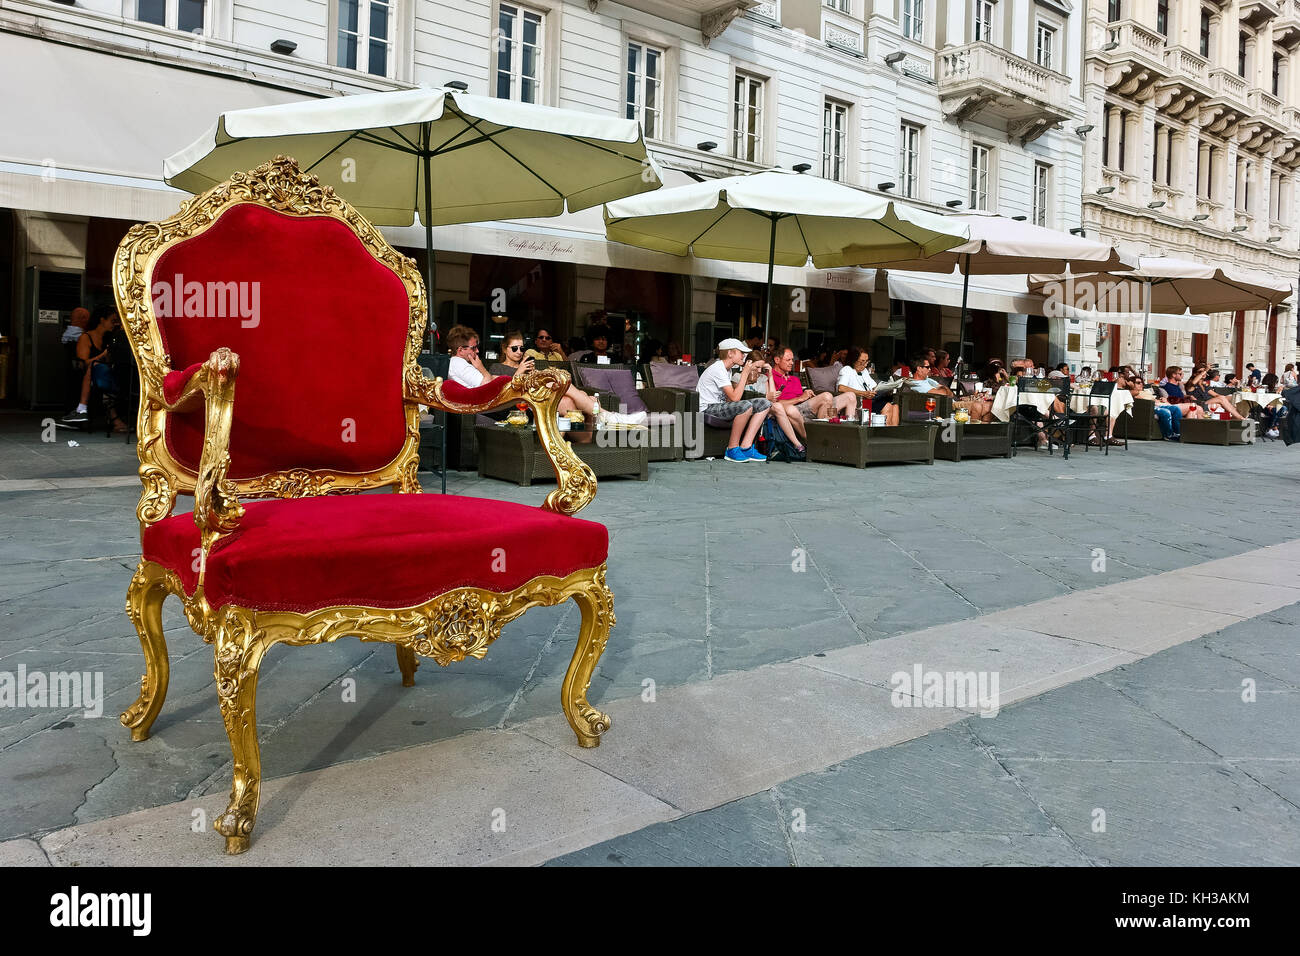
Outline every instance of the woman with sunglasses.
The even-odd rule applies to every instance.
[[[553,338],[547,329],[539,329],[534,337],[534,346],[526,351],[527,357],[547,361],[564,361],[567,357],[560,343]],[[522,334],[520,337],[522,345]]]
[[[506,332],[503,342],[502,360],[494,369],[499,367],[503,374],[513,375],[525,362],[531,364],[533,360],[533,349],[525,354],[523,333],[516,331]],[[560,415],[577,408],[588,416],[594,412],[595,404],[592,396],[570,385],[558,408]],[[647,418],[646,412],[623,414],[602,410],[599,421],[603,424],[609,423],[622,424],[644,424]]]

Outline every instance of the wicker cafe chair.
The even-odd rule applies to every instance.
[[[426,293],[414,262],[397,253],[374,227],[329,189],[282,156],[186,202],[166,221],[132,227],[117,250],[113,275],[116,300],[141,371],[139,470],[144,487],[138,506],[143,555],[129,588],[126,608],[143,646],[146,668],[138,698],[120,718],[135,740],[145,739],[164,702],[170,671],[160,608],[169,594],[179,597],[192,628],[214,647],[216,690],[234,761],[230,806],[214,821],[229,854],[247,850],[258,809],[261,772],[255,710],[259,666],[271,646],[321,644],[349,636],[395,644],[404,686],[413,684],[418,655],[444,664],[484,655],[505,624],[533,607],[573,599],[582,611],[579,638],[561,689],[561,704],[580,746],[595,747],[611,721],[586,701],[586,690],[614,622],[611,594],[605,583],[608,534],[603,525],[571,517],[595,497],[596,480],[557,433],[556,410],[569,378],[562,370],[538,371],[518,380],[495,378],[474,389],[423,376],[417,361],[426,323]],[[423,493],[417,477],[420,405],[467,414],[520,400],[532,405],[559,485],[539,508],[481,499]],[[256,315],[214,313],[184,291],[235,287],[259,290]],[[178,495],[193,495],[193,514],[172,514]],[[173,308],[164,292],[173,283],[186,302]],[[350,494],[386,486],[395,494]],[[302,318],[311,317],[313,335],[302,335]]]

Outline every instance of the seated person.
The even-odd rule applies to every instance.
[[[1070,378],[1069,368],[1068,363],[1062,362],[1048,373],[1048,379]]]
[[[1239,390],[1243,387],[1238,376],[1235,372],[1230,372],[1225,375],[1223,382],[1223,387]]]
[[[844,417],[851,416],[856,405],[856,397],[848,393],[834,396],[827,392],[816,393],[803,387],[793,370],[795,361],[792,348],[778,348],[772,364],[767,397],[772,403],[772,411],[788,438],[802,451],[806,434],[805,421],[831,417],[833,411]],[[797,440],[791,432],[797,433]]]
[[[913,391],[925,394],[945,395],[951,396],[953,391],[929,376],[933,367],[930,360],[925,353],[918,353],[912,360],[912,370],[910,387]]]
[[[1185,419],[1195,419],[1203,416],[1203,412],[1199,405],[1187,398],[1182,386],[1184,373],[1181,367],[1171,365],[1165,369],[1165,382],[1162,387],[1165,393],[1166,402],[1177,409],[1181,417]]]
[[[606,364],[614,362],[615,360],[609,349],[610,336],[608,327],[598,326],[592,329],[589,334],[589,341],[590,349],[577,360],[586,364]],[[600,362],[601,358],[605,358],[605,362]]]
[[[1264,377],[1262,370],[1258,368],[1252,363],[1247,363],[1246,367],[1247,379],[1251,386],[1255,386],[1260,385]]]
[[[448,378],[468,388],[476,388],[494,377],[487,370],[480,359],[478,334],[468,326],[456,325],[446,333],[446,341],[451,355]],[[534,370],[534,359],[523,355],[523,333],[513,332],[506,335],[503,345],[503,366],[512,370],[511,376],[518,377]],[[594,399],[571,384],[558,405],[558,413],[563,414],[576,408],[590,416],[594,411]],[[595,424],[644,424],[646,417],[644,411],[626,416],[603,409]]]
[[[951,356],[946,350],[937,350],[936,355],[935,364],[931,371],[932,377],[944,381],[948,381],[954,378],[954,371],[951,365]]]
[[[731,383],[731,368],[742,363],[744,356],[751,351],[743,342],[729,337],[718,344],[717,351],[718,359],[702,372],[697,386],[701,413],[731,422],[730,438],[724,457],[730,462],[766,461],[766,456],[754,449],[753,444],[769,411],[771,403],[763,397],[744,398],[745,386],[757,380],[764,368],[761,362],[748,363],[739,382]]]
[[[1181,425],[1183,414],[1180,406],[1171,402],[1166,388],[1157,385],[1151,391],[1155,407],[1154,412],[1157,423],[1165,440],[1177,442],[1181,440]],[[1199,407],[1193,406],[1197,415],[1191,417],[1199,417],[1200,412]]]
[[[864,348],[852,347],[847,351],[845,364],[840,370],[837,382],[837,396],[848,395],[855,404],[861,399],[863,408],[886,416],[886,424],[890,426],[897,425],[899,420],[899,408],[892,400],[889,393],[876,394],[877,383],[866,370],[870,360],[869,354]]]
[[[553,361],[564,361],[566,357],[564,349],[558,341],[554,340],[547,329],[539,329],[535,335],[533,347],[528,349],[525,355],[536,360]]]
[[[1207,412],[1220,411],[1226,412],[1231,420],[1246,421],[1245,417],[1239,413],[1230,398],[1212,391],[1208,380],[1209,368],[1201,362],[1193,368],[1193,373],[1186,386],[1185,391],[1188,396]]]

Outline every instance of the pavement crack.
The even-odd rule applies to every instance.
[[[544,656],[550,648],[554,646],[557,635],[568,619],[571,611],[575,604],[566,601],[559,620],[537,653],[519,688],[518,688],[494,729],[503,730],[519,702],[523,697]],[[592,677],[597,676],[594,671]]]
[[[972,720],[968,720],[959,725],[968,735],[970,743],[1000,768],[1003,773],[1010,779],[1023,797],[1035,807],[1054,833],[1061,837],[1078,855],[1088,866],[1097,866],[1096,862],[1072,836],[1058,824],[1046,808],[1030,791],[1024,782],[997,754],[993,746],[981,738],[976,731]]]
[[[784,806],[778,787],[773,787],[767,792],[776,813],[777,825],[783,837],[790,867],[799,867],[800,865],[791,832],[791,828],[787,822],[788,815]]]

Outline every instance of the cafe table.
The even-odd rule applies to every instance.
[[[1008,384],[1001,387],[995,395],[992,413],[999,421],[1008,422],[1018,403],[1032,405],[1046,416],[1057,395],[1056,391],[1041,392],[1029,391],[1018,393],[1016,386]],[[1133,404],[1133,395],[1127,390],[1116,387],[1110,397],[1110,417],[1113,423],[1122,413],[1130,410]],[[1071,397],[1071,409],[1078,413],[1086,412],[1090,405],[1089,390],[1079,385],[1074,385]]]
[[[1263,407],[1267,407],[1277,401],[1281,401],[1282,397],[1279,393],[1246,391],[1242,390],[1234,394],[1231,399],[1234,405],[1243,402],[1257,404]]]

